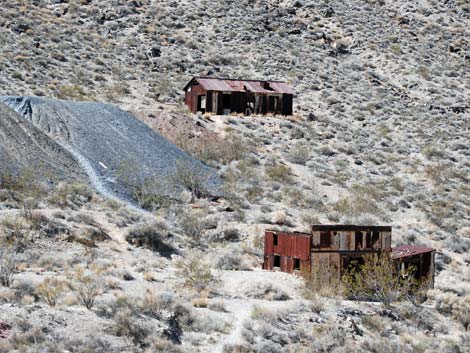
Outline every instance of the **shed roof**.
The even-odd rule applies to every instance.
[[[282,81],[266,80],[267,81],[259,80],[235,79],[204,77],[193,77],[193,79],[185,86],[184,91],[195,81],[201,85],[206,91],[214,91],[237,92],[267,93],[294,94],[294,92],[291,86]]]
[[[270,233],[287,235],[294,236],[298,236],[309,237],[312,235],[307,233],[296,231],[290,232],[292,231],[287,231],[273,230],[267,229],[265,232],[265,234]]]
[[[427,253],[435,251],[435,249],[429,247],[413,245],[402,245],[396,247],[392,249],[392,257],[395,259],[399,258],[403,258],[411,256],[415,256],[421,254]]]
[[[367,226],[359,225],[337,224],[329,225],[321,224],[311,225],[311,230],[314,231],[366,231],[370,230],[374,231],[384,231],[391,232],[393,227],[389,226]]]

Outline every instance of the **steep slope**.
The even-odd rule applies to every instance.
[[[92,103],[64,101],[31,97],[3,97],[2,100],[59,144],[77,159],[81,166],[87,173],[95,187],[104,194],[114,194],[122,196],[131,196],[128,179],[143,180],[147,177],[154,177],[159,180],[154,186],[157,192],[169,194],[176,192],[179,188],[173,188],[172,177],[176,171],[177,163],[182,163],[199,173],[205,179],[207,188],[213,191],[219,183],[215,170],[206,166],[201,162],[191,157],[156,133],[146,125],[127,113],[113,106],[99,103]]]
[[[330,114],[366,116],[389,112],[394,115],[417,104],[462,106],[470,98],[468,80],[470,9],[469,1],[368,1],[360,0],[342,1],[280,0],[236,1],[189,1],[149,0],[121,2],[116,0],[73,2],[47,0],[35,1],[7,1],[0,19],[3,63],[0,78],[1,91],[12,95],[22,89],[26,94],[121,101],[142,108],[153,102],[175,103],[181,100],[181,89],[193,74],[207,74],[216,76],[280,78],[289,80],[297,90],[297,112],[313,110]],[[408,114],[423,113],[411,108]],[[30,67],[42,67],[35,71]]]
[[[70,153],[50,138],[43,132],[0,101],[0,168],[13,168],[17,171],[26,168],[34,168],[38,174],[47,175],[48,179],[86,180],[86,175],[81,169],[78,163]]]

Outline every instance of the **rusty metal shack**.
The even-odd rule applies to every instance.
[[[265,233],[265,247],[263,269],[270,270],[278,270],[290,273],[303,270],[312,271],[325,271],[330,278],[339,278],[353,267],[359,267],[367,262],[375,260],[384,253],[391,254],[397,265],[406,268],[413,264],[417,269],[415,276],[419,281],[426,278],[433,279],[434,267],[433,249],[410,246],[391,248],[391,238],[392,228],[388,226],[331,225],[311,225],[311,233],[288,232],[268,230]]]
[[[400,270],[405,270],[412,266],[414,270],[414,276],[417,281],[427,283],[431,289],[434,285],[434,266],[435,250],[429,247],[413,245],[403,245],[393,248],[392,257],[394,261],[398,265]]]
[[[185,102],[191,112],[213,113],[219,115],[228,115],[232,113],[236,113],[248,115],[254,114],[263,115],[269,114],[292,115],[293,109],[293,89],[286,82],[269,80],[265,81],[259,80],[246,80],[226,79],[207,77],[193,77],[185,87]]]
[[[307,269],[312,270],[319,268],[339,278],[349,267],[353,261],[361,265],[370,258],[375,256],[379,252],[391,249],[391,227],[383,226],[330,225],[311,225],[311,234],[305,233],[294,233],[270,231],[265,232],[265,256],[263,268],[272,270],[277,267],[282,271],[290,273],[297,270]]]

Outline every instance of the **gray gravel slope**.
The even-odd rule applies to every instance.
[[[102,103],[66,101],[34,97],[0,97],[3,101],[70,152],[86,171],[94,186],[101,192],[128,198],[130,194],[128,187],[117,180],[117,174],[122,166],[123,162],[139,166],[135,172],[139,177],[154,175],[158,178],[158,191],[164,194],[170,195],[179,191],[172,186],[171,178],[174,174],[177,161],[182,161],[186,164],[199,170],[203,175],[208,190],[215,194],[220,182],[215,169],[211,168],[190,156],[152,130],[146,125],[126,112],[114,106]]]
[[[24,119],[12,109],[0,101],[0,168],[9,170],[14,172],[24,168],[34,168],[38,174],[42,174],[50,179],[69,180],[86,180],[87,176],[82,169],[76,160],[72,155],[30,122]]]

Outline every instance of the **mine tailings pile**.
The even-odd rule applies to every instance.
[[[118,177],[122,167],[128,165],[133,178],[142,180],[148,177],[157,178],[155,192],[170,196],[181,191],[171,183],[178,164],[183,164],[201,174],[201,179],[205,181],[208,192],[217,193],[220,182],[215,169],[192,157],[151,129],[145,124],[126,112],[112,105],[100,103],[67,101],[34,97],[2,96],[0,100],[13,109],[37,130],[46,135],[66,154],[78,163],[96,189],[106,196],[115,196],[129,200],[132,194],[129,186]]]

